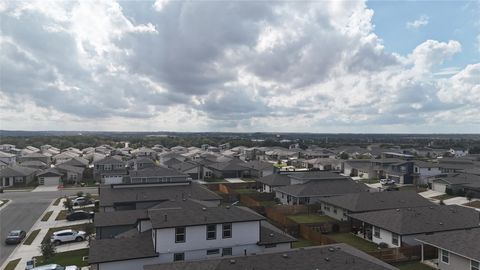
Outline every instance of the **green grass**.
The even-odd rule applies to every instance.
[[[271,205],[276,205],[276,202],[272,201],[260,201],[260,205],[264,207],[273,206]]]
[[[455,196],[447,194],[442,194],[444,195],[434,196],[436,197],[431,197],[432,199],[441,200],[445,200],[450,199],[455,197]]]
[[[88,266],[88,262],[86,261],[82,261],[83,256],[88,256],[89,249],[85,247],[85,249],[63,252],[54,254],[54,257],[44,261],[42,256],[35,257],[39,263],[40,264],[51,264],[53,263],[63,265],[63,266],[74,265],[81,267]]]
[[[58,206],[60,203],[61,199],[63,199],[63,197],[59,197],[61,198],[57,198],[53,204],[54,206]]]
[[[300,215],[292,215],[288,216],[288,218],[299,224],[310,223],[316,223],[329,222],[336,221],[336,220],[328,216],[322,215],[313,214],[313,215],[302,214]]]
[[[41,221],[48,221],[48,220],[53,213],[53,211],[49,211],[42,217]]]
[[[327,236],[338,242],[340,242],[348,244],[352,246],[365,252],[378,250],[377,245],[373,243],[354,235],[350,233],[340,233],[338,234],[330,234]]]
[[[40,231],[40,229],[38,229],[33,231],[32,231],[26,239],[23,244],[26,245],[31,245],[32,243],[35,239],[39,233]]]
[[[71,229],[79,231],[85,231],[86,227],[89,224],[87,223],[84,224],[72,225],[61,227],[50,228],[42,241],[42,242],[49,241],[53,233],[59,231],[69,229]]]
[[[234,189],[234,191],[240,194],[247,194],[256,193],[258,192],[254,189]]]
[[[313,246],[315,245],[312,241],[301,238],[299,238],[297,242],[293,242],[292,244],[292,248],[299,248],[304,247]]]
[[[480,208],[480,201],[471,201],[473,202],[469,202],[462,205],[473,207],[476,208]]]
[[[9,262],[4,269],[5,270],[14,270],[18,264],[20,262],[21,258],[17,259],[16,259]]]
[[[432,270],[435,268],[432,268],[426,265],[419,262],[406,262],[402,263],[392,264],[401,270]]]

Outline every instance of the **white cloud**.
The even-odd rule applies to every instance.
[[[406,23],[406,27],[409,28],[417,29],[421,27],[426,26],[429,22],[429,17],[425,15],[421,15],[419,18],[413,21],[410,21]]]
[[[462,50],[459,41],[428,40],[420,44],[408,55],[393,54],[386,51],[380,38],[373,31],[372,12],[362,1],[300,2],[233,2],[226,6],[216,2],[180,1],[134,2],[51,2],[51,9],[26,2],[10,2],[2,10],[0,66],[7,67],[2,70],[1,98],[9,101],[1,103],[3,129],[33,129],[144,130],[191,130],[274,131],[390,132],[423,129],[433,131],[443,130],[447,119],[451,126],[478,122],[471,119],[480,106],[477,90],[479,82],[473,79],[478,73],[478,64],[462,68],[444,70],[439,75],[437,67]]]

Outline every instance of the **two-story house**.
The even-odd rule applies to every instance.
[[[112,157],[108,156],[100,160],[93,162],[94,166],[93,174],[96,179],[100,179],[102,184],[118,184],[123,182],[123,177],[127,175],[127,171],[125,166],[125,162],[117,158]]]

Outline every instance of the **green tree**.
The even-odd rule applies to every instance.
[[[74,211],[73,210],[73,203],[71,199],[65,196],[65,199],[63,203],[64,208],[68,210],[70,212]]]
[[[42,242],[40,248],[43,258],[44,261],[46,261],[54,257],[54,256],[56,252],[56,246],[49,239],[46,241]]]
[[[340,154],[340,158],[344,160],[347,160],[349,158],[349,154],[345,152],[343,152]]]

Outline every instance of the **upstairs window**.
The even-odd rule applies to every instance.
[[[211,240],[216,239],[216,224],[211,224],[213,225],[207,225],[207,240]]]
[[[186,238],[186,231],[185,227],[178,227],[176,228],[175,229],[175,241],[176,243],[180,243],[185,242]]]
[[[222,232],[223,238],[231,238],[232,236],[232,224],[230,223],[227,223],[223,224],[223,234]]]
[[[441,261],[444,263],[449,264],[449,252],[445,250],[442,250],[441,255]]]

